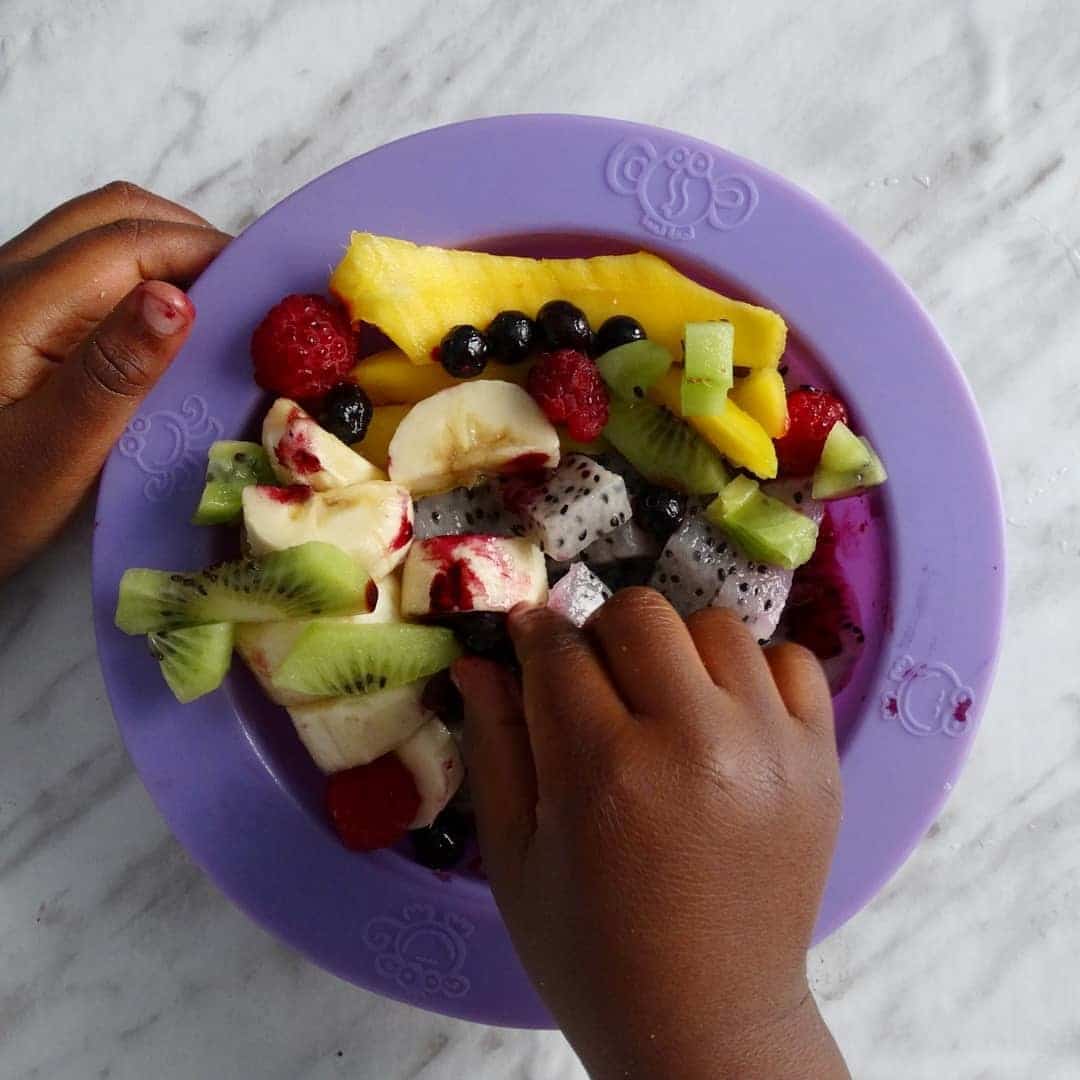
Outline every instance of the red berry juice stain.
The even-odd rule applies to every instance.
[[[379,589],[377,583],[372,579],[368,581],[365,590],[365,600],[368,612],[374,611],[378,601],[379,593]]]
[[[817,547],[811,560],[796,571],[783,622],[787,638],[806,647],[824,662],[838,659],[846,654],[850,656],[849,663],[837,666],[831,688],[834,694],[838,693],[849,680],[854,669],[854,661],[863,646],[864,635],[859,622],[859,610],[857,598],[845,578],[837,552],[838,536],[830,512],[826,510],[819,532]]]
[[[527,452],[512,459],[502,467],[503,473],[522,476],[532,474],[541,478],[549,460],[548,455],[541,452]]]
[[[312,489],[305,485],[298,484],[286,486],[266,486],[262,488],[271,499],[281,504],[298,504],[307,502],[311,498]]]
[[[499,567],[503,574],[509,576],[502,555],[490,537],[473,534],[433,537],[423,540],[425,552],[432,560],[442,564],[441,569],[434,575],[429,588],[430,609],[434,613],[448,613],[473,610],[477,599],[486,596],[484,584],[464,557],[466,552],[477,554]]]
[[[968,697],[962,697],[956,703],[952,714],[955,721],[960,724],[966,724],[968,717],[968,713],[972,705],[972,699]]]
[[[414,530],[413,524],[410,520],[407,514],[402,513],[401,524],[398,531],[390,545],[390,550],[395,551],[405,546],[413,538]]]
[[[889,696],[885,701],[885,711],[889,717],[894,718],[898,716],[898,702],[896,696]]]
[[[298,409],[293,409],[288,418],[286,431],[275,448],[275,454],[282,467],[290,470],[298,475],[309,475],[322,470],[321,460],[310,449],[310,441],[306,432],[296,427],[296,421],[304,418],[304,414]]]

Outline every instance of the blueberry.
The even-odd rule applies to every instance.
[[[593,335],[585,314],[573,304],[563,300],[553,300],[543,305],[538,313],[536,323],[541,346],[549,350],[574,349],[586,352],[591,351]]]
[[[685,512],[686,500],[683,494],[672,489],[661,487],[648,487],[639,493],[634,506],[634,512],[639,524],[659,540],[665,541],[678,526]]]
[[[488,344],[483,334],[473,326],[459,325],[452,328],[442,339],[439,352],[440,361],[447,372],[457,378],[470,378],[479,375],[486,366],[488,358]]]
[[[495,612],[464,612],[447,617],[445,624],[453,630],[460,644],[467,652],[505,663],[513,663],[515,659],[514,649],[507,630],[506,614]]]
[[[330,389],[324,397],[322,408],[318,418],[321,425],[329,432],[344,442],[349,444],[361,441],[366,433],[374,408],[366,392],[354,383],[343,382]]]
[[[533,321],[521,311],[509,310],[498,314],[487,328],[486,336],[490,353],[493,359],[505,364],[516,364],[526,359],[532,350],[536,332],[536,327]]]
[[[616,315],[607,319],[601,326],[596,335],[595,350],[598,355],[634,341],[644,339],[646,335],[644,330],[640,323],[632,317],[625,315]]]
[[[436,870],[451,869],[462,857],[468,833],[467,821],[460,813],[452,808],[447,808],[440,813],[431,826],[411,831],[410,836],[415,858],[423,866]]]
[[[462,698],[452,681],[448,670],[444,670],[431,677],[425,685],[421,697],[421,704],[424,709],[432,713],[444,724],[453,731],[460,731],[464,722],[464,706]]]

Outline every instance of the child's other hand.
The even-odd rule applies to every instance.
[[[131,416],[186,340],[196,313],[180,287],[193,281],[230,239],[193,212],[126,183],[114,183],[62,205],[0,248],[0,492],[0,580],[15,570],[54,536],[78,505]]]
[[[684,624],[663,598],[649,589],[618,592],[581,632],[543,607],[514,611],[510,626],[522,667],[522,690],[510,673],[478,658],[459,660],[454,672],[466,701],[468,762],[481,844],[494,893],[521,958],[561,1026],[595,1077],[847,1077],[845,1068],[807,988],[806,956],[835,841],[841,794],[830,694],[819,666],[810,653],[789,644],[763,651],[734,614],[718,609],[701,610]]]

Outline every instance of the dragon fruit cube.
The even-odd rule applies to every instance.
[[[584,455],[572,454],[565,457],[557,469],[547,478],[538,482],[512,480],[504,489],[504,502],[518,512],[526,528],[526,532],[551,559],[563,562],[571,560],[597,539],[611,533],[631,519],[631,507],[623,479]]]
[[[574,562],[550,591],[547,606],[561,614],[576,626],[581,627],[593,612],[599,608],[612,595],[610,590],[583,562]]]
[[[417,539],[426,539],[433,536],[479,533],[498,536],[521,535],[525,530],[516,517],[505,509],[499,492],[494,486],[485,483],[470,488],[462,487],[415,500],[414,535]]]

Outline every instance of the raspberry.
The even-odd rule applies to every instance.
[[[415,817],[420,804],[420,797],[411,774],[395,753],[388,753],[368,764],[352,768],[332,775],[328,783],[326,800],[329,816],[343,844],[351,850],[368,851],[389,846],[402,837]]]
[[[582,352],[570,348],[541,355],[529,373],[527,386],[529,391],[550,421],[565,424],[571,437],[582,442],[589,442],[599,437],[608,419],[608,393],[595,362]]]
[[[775,442],[780,469],[783,474],[796,476],[811,474],[818,463],[826,438],[836,422],[847,422],[848,416],[844,403],[834,395],[812,388],[803,388],[790,393],[787,399],[789,419],[788,432]]]
[[[346,313],[321,296],[293,294],[286,297],[269,311],[252,335],[251,347],[256,383],[265,389],[285,397],[306,401],[317,399],[343,380],[356,362],[357,338]]]

